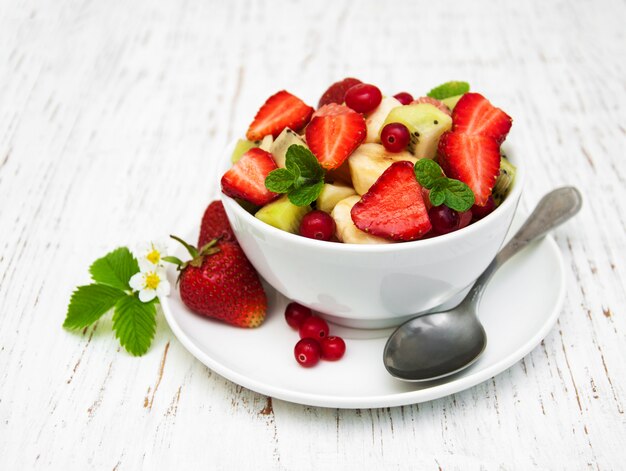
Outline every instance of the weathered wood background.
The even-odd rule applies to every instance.
[[[448,2],[444,1],[243,1],[3,0],[0,11],[0,469],[227,469],[464,469],[624,469],[626,436],[626,295],[624,286],[626,239],[624,143],[626,132],[626,8],[623,1]],[[314,104],[327,84],[349,74],[380,85],[383,90],[422,92],[448,79],[465,79],[516,118],[511,138],[523,152],[530,172],[522,202],[527,210],[549,189],[570,182],[585,193],[585,207],[577,219],[554,233],[568,266],[568,296],[558,324],[541,345],[511,369],[470,390],[426,404],[379,410],[338,410],[304,407],[261,396],[213,374],[183,349],[160,315],[157,335],[150,353],[138,360],[121,351],[106,319],[77,336],[60,329],[72,287],[87,280],[87,264],[113,247],[183,230],[197,221],[215,186],[214,158],[227,141],[242,133],[263,99],[284,87]]]

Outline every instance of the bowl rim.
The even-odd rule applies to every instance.
[[[502,146],[501,154],[507,157],[514,156],[511,160],[516,167],[516,174],[513,187],[505,201],[492,212],[482,219],[459,230],[447,234],[436,236],[431,238],[404,242],[397,242],[386,244],[354,244],[339,242],[322,241],[308,238],[278,229],[258,219],[239,205],[237,201],[222,192],[220,182],[217,182],[223,204],[227,206],[241,218],[257,229],[283,242],[302,246],[302,250],[311,249],[324,249],[332,252],[345,253],[381,253],[420,249],[451,243],[479,231],[486,225],[491,223],[497,217],[506,213],[505,209],[511,208],[515,214],[525,181],[525,166],[518,159],[509,142],[504,142]],[[230,165],[230,152],[238,139],[233,139],[222,153],[220,171],[224,170],[225,161]],[[219,176],[221,180],[222,173]]]

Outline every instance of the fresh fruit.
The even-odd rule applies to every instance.
[[[325,169],[334,169],[339,167],[361,143],[364,139],[367,131],[364,119],[360,114],[343,105],[332,104],[321,107],[315,114],[306,129],[306,141],[311,151]]]
[[[431,104],[421,103],[398,107],[391,110],[383,125],[396,122],[404,124],[408,129],[411,134],[411,138],[408,148],[417,158],[427,158],[431,159],[435,157],[437,149],[437,144],[440,136],[452,126],[452,120],[450,116]]]
[[[173,237],[184,245],[192,257],[190,261],[178,263],[180,297],[184,304],[195,313],[241,327],[255,327],[261,324],[266,317],[267,299],[257,273],[238,244],[214,240],[198,249],[177,238]]]
[[[395,162],[400,161],[409,161],[414,163],[418,160],[411,153],[404,151],[395,153],[389,152],[381,144],[367,143],[358,147],[348,160],[353,186],[357,193],[361,195],[365,194],[369,189],[385,170]]]
[[[317,316],[313,315],[303,321],[299,329],[299,334],[301,338],[311,338],[319,341],[320,340],[328,336],[329,332],[329,327],[325,320]]]
[[[500,162],[499,145],[495,139],[486,136],[472,135],[456,132],[446,132],[441,138],[439,144],[439,156],[438,160],[445,173],[448,177],[460,180],[468,185],[475,195],[475,204],[481,206],[485,204],[494,186],[500,171]]]
[[[198,246],[202,247],[213,239],[219,238],[223,242],[237,242],[221,201],[217,200],[210,203],[203,214],[198,242]]]
[[[312,209],[308,206],[297,206],[290,202],[287,195],[285,195],[261,208],[255,215],[255,217],[272,226],[285,231],[297,234],[303,217]]]
[[[288,149],[291,145],[299,145],[308,148],[308,147],[304,141],[296,132],[289,128],[285,128],[277,138],[273,142],[271,146],[270,151],[278,167],[285,167],[286,154]]]
[[[402,103],[394,97],[384,97],[378,107],[365,118],[367,129],[367,134],[365,142],[368,143],[380,142],[380,135],[383,123],[384,123],[387,116],[392,109],[403,105]]]
[[[346,159],[340,166],[336,168],[331,170],[327,170],[325,180],[330,183],[337,183],[344,184],[348,186],[352,186],[352,183],[348,161],[350,159]]]
[[[261,141],[258,147],[263,150],[271,153],[271,149],[274,139],[272,135],[266,135]]]
[[[331,240],[335,232],[335,223],[332,217],[328,214],[320,210],[314,210],[305,215],[302,219],[300,226],[300,235],[308,238],[326,241]]]
[[[321,355],[322,359],[329,361],[336,361],[342,358],[345,353],[346,349],[346,345],[344,341],[341,337],[335,336],[329,336],[321,340],[320,344],[321,348]]]
[[[311,338],[304,338],[297,342],[294,348],[294,356],[299,364],[304,367],[311,367],[317,364],[321,357],[322,351],[319,342]]]
[[[440,101],[444,104],[451,110],[453,110],[460,99],[463,95],[461,93],[460,95],[456,95],[448,98],[441,99]]]
[[[460,95],[468,92],[470,88],[469,84],[467,82],[459,81],[450,81],[436,87],[432,89],[428,92],[427,96],[440,100],[458,95]]]
[[[414,100],[412,95],[407,92],[401,92],[393,96],[396,99],[403,105],[407,105],[411,103]]]
[[[512,125],[512,118],[500,109],[495,107],[484,97],[477,93],[466,93],[459,100],[454,109],[452,116],[454,132],[490,137],[501,143],[506,137]]]
[[[241,157],[245,153],[249,150],[253,148],[258,147],[258,143],[256,142],[249,141],[245,139],[238,139],[234,149],[231,155],[231,161],[234,165]]]
[[[471,223],[473,218],[473,214],[470,207],[470,209],[459,213],[459,221],[457,226],[457,230],[466,227]]]
[[[400,123],[389,123],[381,130],[381,142],[387,151],[396,153],[405,150],[410,140],[410,134],[406,126]]]
[[[421,188],[414,175],[413,166],[410,162],[402,161],[391,165],[353,207],[351,211],[352,218],[356,226],[360,229],[371,234],[390,239],[403,241],[414,240],[419,238],[431,230],[431,225],[425,205],[422,198]]]
[[[346,91],[353,86],[362,83],[361,81],[355,78],[347,78],[332,84],[324,93],[318,102],[318,109],[325,105],[333,103],[340,104],[344,103]]]
[[[269,173],[277,168],[271,154],[258,148],[254,148],[247,151],[223,176],[221,180],[222,191],[227,195],[236,198],[240,198],[259,206],[263,205],[275,199],[278,195],[268,190],[265,186],[265,179]]]
[[[495,204],[499,206],[509,193],[515,181],[516,168],[509,160],[504,157],[501,157],[499,174],[496,180],[492,193]]]
[[[495,210],[496,206],[495,201],[493,196],[491,195],[483,206],[476,205],[472,206],[471,210],[474,220],[479,220],[483,218]]]
[[[316,201],[316,208],[330,214],[338,202],[348,197],[356,194],[355,190],[351,187],[336,183],[332,184],[326,183]]]
[[[292,302],[287,305],[285,312],[285,318],[288,325],[297,330],[299,329],[304,320],[312,316],[312,312],[310,308],[307,307],[295,302]]]
[[[425,96],[426,97],[420,97],[411,102],[411,104],[418,104],[423,103],[430,104],[436,107],[440,110],[448,115],[451,115],[451,111],[449,107],[441,101],[434,98],[429,97]]]
[[[257,113],[246,134],[247,139],[251,141],[260,140],[267,135],[271,135],[276,137],[287,127],[297,131],[303,128],[309,121],[313,112],[313,108],[307,105],[301,100],[288,92],[283,90],[271,96],[262,106]]]
[[[375,85],[361,83],[353,86],[346,91],[345,98],[345,102],[347,106],[359,113],[369,113],[380,105],[382,98],[382,93]]]
[[[433,231],[439,235],[446,234],[455,230],[459,223],[459,215],[457,212],[442,204],[442,205],[431,208],[428,213],[432,226]]]
[[[354,223],[351,216],[351,210],[354,205],[361,200],[359,195],[353,195],[337,203],[332,212],[332,216],[335,221],[336,227],[336,235],[340,242],[358,244],[386,244],[391,243],[389,240],[369,234],[357,228]]]

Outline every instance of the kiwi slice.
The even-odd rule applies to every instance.
[[[407,127],[410,133],[410,141],[407,149],[414,154],[416,158],[427,158],[431,159],[435,157],[440,136],[452,127],[452,120],[450,116],[431,104],[423,103],[417,103],[393,108],[388,115],[382,127],[390,123],[402,123]]]
[[[501,156],[500,173],[496,180],[492,193],[496,205],[499,206],[508,195],[514,183],[516,172],[516,168],[505,156]]]
[[[311,211],[310,206],[297,206],[290,202],[286,195],[266,205],[256,212],[255,217],[272,226],[282,230],[296,234],[299,232],[299,226],[304,215]]]
[[[316,201],[316,208],[330,214],[338,202],[348,197],[356,194],[356,191],[350,186],[339,184],[333,184],[325,183],[323,188]]]
[[[259,143],[257,142],[250,141],[243,139],[239,139],[236,144],[234,149],[231,155],[231,162],[234,164],[240,159],[242,155],[252,148],[258,147]]]
[[[286,154],[289,147],[295,144],[308,148],[304,140],[294,131],[288,128],[285,128],[274,141],[271,146],[270,150],[278,167],[285,167]]]
[[[463,95],[464,94],[459,94],[461,95],[457,95],[439,100],[451,109],[452,111],[460,99]]]

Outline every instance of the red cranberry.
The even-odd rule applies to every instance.
[[[407,92],[401,92],[393,96],[403,105],[407,105],[411,103],[414,99],[412,95]]]
[[[291,327],[295,329],[299,329],[304,320],[312,315],[311,309],[296,302],[292,302],[287,305],[285,312],[285,317],[286,321]]]
[[[389,123],[382,128],[381,135],[381,141],[386,150],[393,152],[401,152],[406,148],[410,140],[410,134],[408,128],[404,125],[400,123]]]
[[[461,229],[467,226],[471,223],[472,219],[472,210],[468,210],[463,212],[459,213],[459,218],[458,224],[456,230]]]
[[[305,367],[311,367],[315,365],[319,362],[321,355],[321,349],[320,345],[316,340],[309,338],[304,338],[297,342],[294,348],[294,356],[299,364]]]
[[[330,336],[325,338],[321,342],[321,349],[322,353],[321,355],[324,360],[334,361],[338,360],[343,357],[346,347],[344,340],[340,337],[336,336]]]
[[[429,217],[432,225],[433,231],[440,235],[449,233],[457,229],[459,222],[459,214],[447,206],[443,205],[439,205],[431,208],[428,212]]]
[[[310,316],[301,323],[299,330],[299,334],[301,339],[307,338],[311,338],[316,340],[320,340],[328,336],[329,332],[329,327],[325,320],[319,317],[315,316]]]
[[[302,220],[300,226],[300,235],[309,238],[328,241],[334,236],[335,230],[335,223],[332,217],[328,214],[319,210],[314,210],[305,215]]]
[[[472,206],[471,211],[475,220],[479,220],[483,218],[495,210],[496,207],[494,198],[490,195],[485,205],[481,206],[476,205],[476,204]]]
[[[362,84],[353,85],[354,86],[347,90],[345,97],[345,102],[348,107],[360,113],[368,113],[378,107],[382,99],[382,93],[376,86],[369,84]]]

